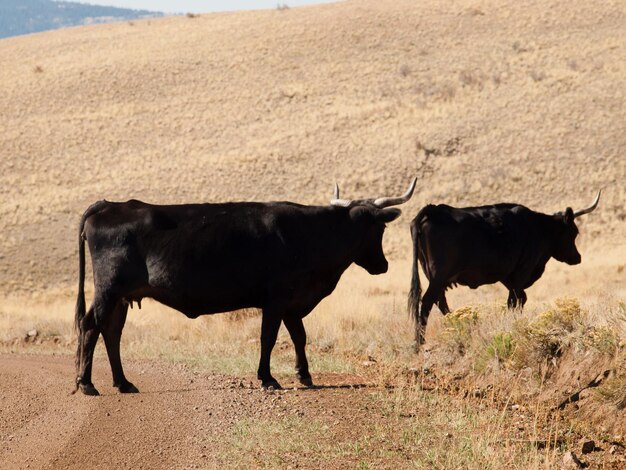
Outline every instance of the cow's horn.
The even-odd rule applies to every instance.
[[[341,199],[339,197],[339,188],[337,183],[335,183],[335,187],[333,197],[330,202],[331,205],[335,206],[348,207],[352,202],[353,201]]]
[[[411,197],[415,188],[417,178],[413,178],[408,190],[402,196],[394,198],[392,197],[385,197],[379,198],[374,201],[374,205],[381,208],[397,205],[407,202]]]
[[[582,215],[587,214],[593,211],[597,206],[600,198],[601,193],[601,189],[600,191],[598,191],[597,195],[592,205],[584,209],[578,211],[574,213],[574,218],[576,218]]]

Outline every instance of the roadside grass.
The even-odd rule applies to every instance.
[[[444,352],[451,367],[461,357],[467,373],[488,375],[501,369],[515,372],[531,368],[538,386],[567,350],[596,355],[608,364],[618,362],[626,347],[626,303],[618,299],[600,300],[584,303],[574,298],[562,298],[550,303],[531,304],[523,311],[508,311],[503,303],[467,304],[446,316],[433,312],[429,321],[426,346]],[[351,269],[333,294],[322,301],[315,311],[304,320],[308,338],[307,350],[312,373],[325,372],[351,373],[363,371],[365,365],[386,373],[386,381],[419,363],[413,339],[413,327],[405,312],[405,293],[400,287],[404,272],[397,268],[375,282],[362,270]],[[122,357],[157,359],[184,363],[199,370],[238,375],[252,375],[257,369],[260,344],[260,314],[253,310],[200,317],[192,321],[164,306],[146,299],[142,309],[130,309],[122,340]],[[5,352],[74,353],[73,302],[62,299],[33,306],[6,299],[0,306],[0,351]],[[278,375],[292,375],[294,363],[293,346],[285,328],[281,327],[272,358],[272,369]],[[104,355],[104,348],[100,344],[95,352]]]
[[[392,389],[377,389],[372,392],[360,392],[358,397],[352,397],[351,415],[283,416],[272,418],[241,420],[223,436],[226,444],[220,454],[215,456],[216,464],[223,468],[288,468],[296,466],[307,468],[331,467],[336,468],[446,468],[495,469],[506,468],[519,469],[552,468],[557,466],[561,446],[569,445],[574,437],[558,431],[558,421],[546,419],[544,409],[531,410],[527,415],[528,427],[521,427],[509,410],[463,400],[441,393],[423,392],[417,385],[405,385]],[[356,433],[350,416],[358,414],[359,426]],[[545,434],[558,437],[547,443]]]

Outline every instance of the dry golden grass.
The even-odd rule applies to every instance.
[[[388,229],[388,251],[393,261],[409,260],[408,222],[426,202],[472,205],[503,201],[518,202],[541,211],[552,212],[588,204],[598,188],[604,190],[599,210],[582,220],[580,243],[584,265],[564,271],[563,279],[586,289],[624,290],[626,197],[625,68],[622,54],[624,12],[618,1],[606,4],[543,0],[530,3],[457,0],[443,7],[435,0],[386,2],[363,0],[297,9],[181,17],[73,29],[0,40],[0,166],[0,253],[0,290],[7,295],[27,296],[51,289],[73,289],[76,270],[76,225],[83,210],[96,199],[141,199],[157,203],[236,200],[288,200],[325,205],[337,180],[348,198],[403,191],[413,175],[420,177],[417,193],[404,208],[405,216]]]

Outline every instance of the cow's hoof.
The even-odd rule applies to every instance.
[[[83,383],[79,384],[79,386],[80,391],[85,395],[90,396],[98,396],[100,395],[97,389],[91,383],[87,384],[82,384]]]
[[[273,381],[263,382],[261,386],[262,389],[267,391],[280,390],[282,389],[281,385],[276,381],[275,380]]]
[[[127,381],[127,382],[117,387],[120,393],[139,393],[139,392],[138,388],[133,385],[132,383]]]
[[[308,377],[300,377],[298,378],[300,383],[304,386],[308,387],[312,387],[313,386],[313,382],[311,377],[310,376]]]
[[[420,351],[425,343],[425,337],[422,335],[420,335],[416,337],[414,344],[414,348],[415,352],[420,352]]]

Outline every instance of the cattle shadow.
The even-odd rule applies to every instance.
[[[288,388],[287,390],[301,391],[314,390],[324,390],[326,389],[331,390],[350,389],[354,389],[371,388],[374,386],[370,384],[360,383],[355,384],[331,384],[327,385],[323,384],[310,386],[306,387],[296,387]]]
[[[100,397],[118,397],[123,396],[134,397],[149,396],[154,395],[154,396],[208,391],[217,392],[242,391],[255,391],[260,393],[275,394],[283,394],[291,392],[311,392],[327,390],[355,390],[376,388],[373,384],[359,383],[343,383],[341,384],[322,384],[310,386],[287,386],[282,389],[276,390],[265,390],[258,386],[210,386],[201,386],[185,387],[185,386],[162,389],[145,389],[136,394],[122,394],[116,391],[100,391]]]

